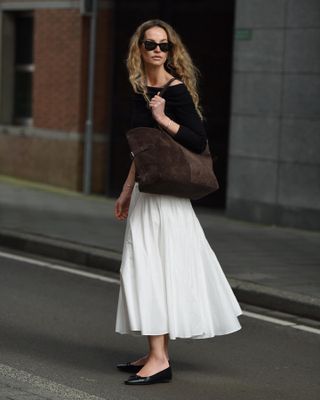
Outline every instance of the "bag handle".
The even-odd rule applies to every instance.
[[[163,97],[162,96],[167,89],[171,83],[172,82],[178,78],[173,77],[173,78],[170,79],[164,86],[160,92],[159,95],[159,96]]]
[[[172,82],[178,78],[172,77],[174,78],[172,78],[164,85],[159,93],[160,98],[161,97],[167,89],[171,83]],[[149,107],[150,100],[148,96],[145,97],[148,99],[148,105]]]

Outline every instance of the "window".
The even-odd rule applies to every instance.
[[[13,123],[21,125],[32,125],[32,86],[34,66],[33,61],[33,16],[31,12],[24,12],[22,13],[15,13],[14,26],[14,84],[13,107]]]

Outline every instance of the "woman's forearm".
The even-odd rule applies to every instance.
[[[129,172],[126,180],[123,186],[122,192],[123,191],[130,192],[130,193],[132,192],[135,181],[135,172],[136,174],[134,159],[131,164]]]
[[[166,116],[165,116],[158,121],[159,125],[160,125],[170,134],[174,136],[178,131],[180,127],[180,125],[168,117]]]

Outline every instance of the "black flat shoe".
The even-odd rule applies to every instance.
[[[117,364],[117,368],[122,371],[132,373],[130,372],[134,373],[138,372],[144,365],[134,365],[130,363],[132,362],[127,362],[125,363],[121,363]],[[170,366],[170,360],[168,360],[169,364]]]
[[[131,372],[135,373],[139,371],[143,366],[144,365],[134,365],[129,362],[125,363],[121,363],[117,364],[117,368],[122,371],[127,372]]]
[[[125,381],[125,384],[136,385],[145,385],[149,384],[158,383],[170,382],[172,378],[172,373],[171,366],[169,366],[169,367],[157,373],[150,376],[144,377],[142,377],[137,374],[131,376]]]

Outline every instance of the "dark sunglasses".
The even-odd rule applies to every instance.
[[[171,42],[167,42],[157,43],[153,41],[149,40],[145,40],[141,42],[143,43],[146,50],[149,51],[155,50],[158,45],[160,49],[163,52],[167,52],[171,50],[172,48],[172,44]]]

